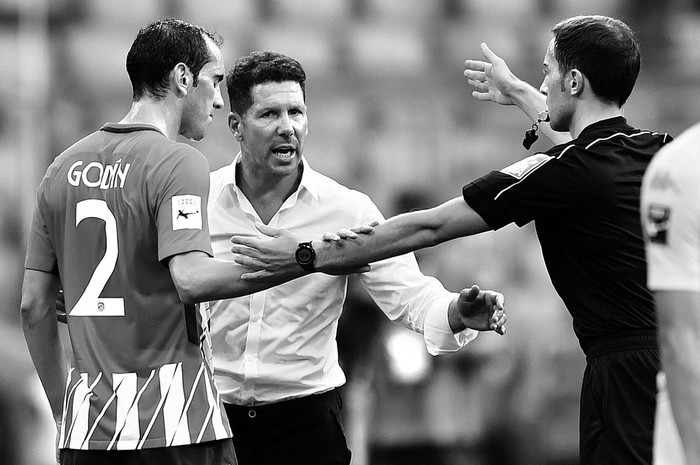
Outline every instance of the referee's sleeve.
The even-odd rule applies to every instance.
[[[494,230],[499,229],[511,223],[512,221],[506,211],[495,201],[494,197],[489,191],[490,182],[484,178],[479,178],[468,184],[462,188],[462,195],[466,203]]]

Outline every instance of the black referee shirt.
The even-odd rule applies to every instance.
[[[622,116],[596,122],[583,130],[576,140],[553,147],[545,153],[538,153],[499,171],[493,171],[463,187],[463,199],[495,230],[513,222],[520,226],[535,220],[536,230],[551,281],[573,318],[574,330],[585,352],[588,342],[602,336],[633,330],[655,330],[657,326],[652,295],[646,285],[646,264],[640,217],[640,189],[643,175],[653,155],[665,144],[673,139],[668,135],[631,128]]]

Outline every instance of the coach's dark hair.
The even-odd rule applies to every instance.
[[[599,98],[617,104],[621,107],[626,102],[632,91],[639,73],[641,64],[641,56],[639,44],[632,31],[623,21],[604,16],[595,15],[573,17],[560,22],[551,30],[554,34],[554,53],[562,75],[574,69],[581,71],[589,81],[593,91]]]
[[[238,60],[228,74],[226,80],[231,110],[242,116],[250,107],[254,101],[250,90],[256,85],[271,82],[278,82],[291,81],[299,83],[305,99],[305,85],[306,75],[300,63],[296,60],[284,54],[271,51],[256,51]]]
[[[179,63],[183,63],[188,66],[194,77],[194,84],[196,87],[199,73],[205,64],[213,59],[209,52],[206,39],[210,39],[219,47],[223,40],[218,36],[198,26],[187,23],[177,19],[170,18],[152,22],[139,31],[127,55],[126,68],[132,84],[134,102],[148,95],[160,99],[166,95],[170,71]]]

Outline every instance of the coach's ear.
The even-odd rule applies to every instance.
[[[243,141],[243,136],[241,130],[241,117],[237,113],[232,111],[228,115],[228,125],[230,130],[234,136],[235,139],[239,142]]]

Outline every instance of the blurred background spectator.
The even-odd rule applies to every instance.
[[[225,39],[223,50],[228,63],[253,50],[272,49],[297,58],[308,72],[307,92],[313,136],[307,141],[306,155],[315,168],[370,195],[386,215],[434,205],[459,194],[462,184],[487,171],[500,168],[526,156],[520,144],[529,123],[520,113],[473,100],[462,74],[464,59],[479,58],[479,43],[486,40],[518,76],[539,87],[541,80],[540,66],[553,24],[568,16],[600,13],[621,18],[637,32],[642,43],[643,63],[640,79],[625,109],[631,124],[677,134],[697,120],[700,109],[700,3],[696,0],[283,0],[0,0],[0,48],[7,85],[0,87],[0,158],[3,180],[0,184],[0,351],[0,464],[41,465],[53,463],[53,424],[19,328],[19,299],[25,241],[36,187],[49,162],[70,143],[127,112],[130,92],[124,58],[137,30],[153,19],[175,16],[219,32]],[[459,240],[417,253],[423,269],[454,291],[473,283],[505,293],[509,319],[507,337],[485,333],[463,351],[447,357],[430,358],[414,335],[388,323],[363,293],[352,286],[338,336],[342,362],[348,374],[345,416],[355,465],[424,464],[517,464],[562,465],[577,463],[578,392],[584,359],[571,330],[571,320],[549,283],[532,227],[520,232],[513,226],[495,233]],[[223,113],[219,113],[206,139],[196,144],[215,170],[230,161],[236,150]],[[547,141],[540,139],[532,150],[547,149]]]

